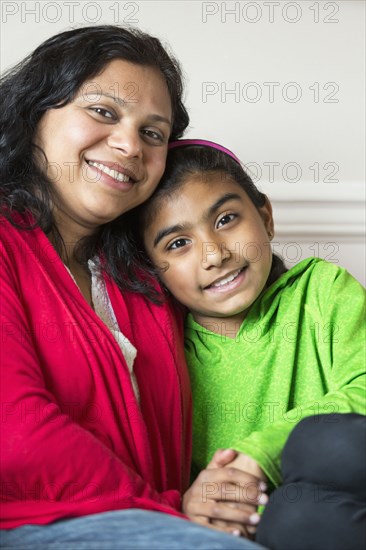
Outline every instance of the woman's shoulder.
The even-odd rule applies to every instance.
[[[51,243],[41,228],[34,223],[34,219],[28,215],[13,213],[10,219],[6,216],[0,216],[0,244],[1,254],[4,259],[8,257],[11,264],[16,263],[22,265],[24,270],[29,263],[34,271],[36,262],[45,263],[55,262],[56,253]]]
[[[29,218],[17,212],[14,212],[8,215],[0,214],[0,240],[7,243],[10,239],[14,240],[22,239],[22,234],[26,228],[29,224]]]
[[[22,239],[21,233],[22,229],[17,226],[17,221],[14,220],[10,221],[8,217],[1,215],[0,218],[0,243],[3,253],[16,253],[18,246]]]
[[[15,211],[14,212],[2,213],[0,215],[0,237],[3,238],[7,236],[11,235],[15,238],[17,236],[21,236],[23,231],[31,231],[36,228],[35,218],[29,213],[23,213]]]

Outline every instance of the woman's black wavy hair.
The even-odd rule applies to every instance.
[[[0,111],[0,213],[13,223],[12,212],[31,211],[36,223],[46,234],[53,233],[59,254],[63,244],[55,226],[52,211],[51,184],[36,161],[36,148],[33,144],[34,135],[39,121],[47,110],[62,107],[71,102],[76,93],[85,81],[101,73],[107,64],[117,58],[143,66],[153,67],[160,71],[166,82],[172,104],[173,122],[170,140],[181,137],[189,122],[188,114],[182,102],[183,89],[182,74],[179,64],[164,48],[158,39],[134,28],[127,29],[109,24],[75,29],[60,33],[43,42],[35,51],[3,76],[0,83],[1,106]],[[141,290],[137,281],[124,281],[120,275],[121,266],[124,262],[125,252],[119,243],[119,236],[123,226],[119,218],[103,226],[96,235],[81,242],[78,248],[78,256],[83,262],[97,253],[103,254],[107,271],[122,289]]]
[[[234,181],[242,187],[256,208],[264,207],[266,200],[266,195],[260,192],[242,166],[225,153],[219,150],[210,147],[198,145],[185,145],[170,150],[168,154],[166,168],[162,178],[156,190],[148,200],[138,207],[126,213],[123,217],[126,228],[121,238],[124,242],[127,257],[131,260],[126,265],[126,277],[131,278],[138,277],[138,273],[145,272],[158,278],[161,271],[155,268],[149,258],[144,248],[143,237],[144,232],[151,222],[165,199],[172,195],[192,177],[198,177],[208,182],[213,173],[219,173],[224,182],[229,180]],[[272,253],[272,264],[269,276],[266,283],[266,288],[276,281],[287,270],[281,258]],[[159,297],[155,290],[153,285],[149,285],[149,278],[146,278],[147,294],[155,301],[159,301]]]

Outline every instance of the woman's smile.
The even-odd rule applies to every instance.
[[[117,181],[125,183],[135,183],[137,180],[136,176],[133,176],[131,171],[124,168],[124,167],[117,163],[102,161],[87,161],[88,166],[92,167],[96,169],[97,173],[102,173],[107,175],[111,178]]]

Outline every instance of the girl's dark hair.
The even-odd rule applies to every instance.
[[[126,254],[130,261],[127,265],[126,277],[131,278],[138,277],[138,272],[146,272],[158,278],[160,271],[153,266],[144,249],[143,238],[143,233],[153,220],[164,200],[172,195],[192,177],[199,177],[208,182],[214,173],[219,173],[224,181],[234,181],[243,188],[256,208],[264,207],[266,200],[266,196],[260,192],[242,166],[225,153],[213,148],[197,145],[189,145],[175,148],[168,152],[166,168],[158,187],[150,198],[140,206],[128,212],[124,216],[126,230],[121,237],[124,242]],[[265,286],[269,286],[288,270],[281,259],[276,254],[272,254],[272,267]],[[148,294],[155,302],[158,297],[153,285],[149,285],[149,279],[145,278]]]
[[[166,82],[172,105],[173,120],[171,141],[181,136],[189,123],[189,116],[182,102],[183,86],[180,65],[164,48],[158,39],[133,28],[128,29],[110,25],[78,28],[64,32],[50,38],[40,45],[33,53],[4,75],[0,84],[1,107],[0,114],[0,213],[12,222],[12,212],[31,211],[37,225],[47,233],[53,232],[56,236],[56,245],[60,254],[63,245],[62,238],[58,238],[52,212],[51,187],[36,158],[37,150],[33,143],[35,131],[41,118],[47,110],[62,107],[71,101],[84,82],[101,73],[107,64],[117,58],[143,66],[148,66],[159,70]],[[81,242],[78,251],[81,261],[98,253],[104,254],[106,269],[121,288],[127,286],[120,275],[121,265],[124,261],[124,251],[119,247],[120,220],[118,219],[101,228],[96,235]]]

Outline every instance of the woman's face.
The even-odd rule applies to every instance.
[[[84,83],[72,102],[61,108],[48,110],[39,122],[35,142],[42,148],[48,161],[47,174],[53,185],[56,222],[62,232],[62,227],[80,236],[91,234],[99,226],[111,221],[146,200],[153,192],[164,170],[172,120],[171,102],[167,86],[161,73],[155,68],[137,65],[118,59],[109,63],[101,74]]]

